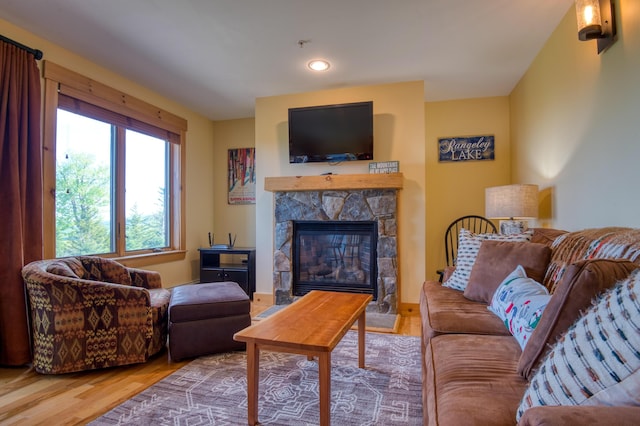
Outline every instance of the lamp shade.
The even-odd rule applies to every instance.
[[[515,184],[513,185],[490,187],[485,189],[485,217],[495,219],[535,219],[538,215],[538,186],[530,184]]]
[[[578,31],[579,39],[583,41],[602,37],[602,24],[599,0],[576,0],[576,7]]]

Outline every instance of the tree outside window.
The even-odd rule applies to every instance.
[[[124,236],[126,252],[163,249],[169,245],[167,228],[168,214],[168,199],[167,195],[169,146],[167,141],[131,130],[118,131],[118,126],[58,108],[56,163],[56,257],[117,253],[117,236]],[[117,158],[124,158],[124,183],[120,184],[117,179]],[[124,199],[124,227],[120,225],[123,221],[118,219],[118,199]],[[118,147],[124,147],[124,155],[119,155]],[[119,197],[118,192],[124,192],[124,197]],[[124,136],[121,142],[118,135]]]

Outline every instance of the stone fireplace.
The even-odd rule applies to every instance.
[[[349,175],[318,177],[267,178],[265,189],[274,192],[274,215],[275,219],[274,238],[274,301],[276,305],[288,304],[305,292],[329,284],[329,290],[340,291],[343,286],[345,291],[369,292],[375,296],[367,311],[387,314],[397,314],[399,301],[398,288],[397,197],[402,181],[402,174],[386,175]],[[319,234],[328,236],[312,238],[307,234],[303,241],[306,247],[295,247],[294,230],[305,224],[323,222],[328,225],[347,224],[347,231],[337,233],[325,230]],[[366,242],[362,243],[363,231],[349,231],[348,224],[368,224],[376,234]],[[360,288],[367,274],[374,275],[369,277],[370,289]],[[300,280],[307,287],[299,291]],[[366,253],[374,253],[370,261],[366,257]],[[289,179],[285,184],[275,179]],[[304,179],[305,184],[301,186],[299,179]],[[299,264],[294,266],[296,256]]]

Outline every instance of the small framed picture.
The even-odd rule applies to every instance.
[[[228,204],[255,204],[256,200],[255,196],[256,186],[255,161],[255,148],[239,148],[228,150]]]
[[[399,161],[389,161],[385,162],[369,162],[369,173],[372,174],[399,173]]]

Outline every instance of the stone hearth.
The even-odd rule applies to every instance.
[[[290,304],[294,299],[292,291],[292,251],[293,221],[377,221],[378,226],[377,259],[377,299],[370,304],[368,311],[389,314],[398,314],[398,300],[397,231],[397,189],[364,189],[275,191],[274,274],[273,278],[275,305]]]

